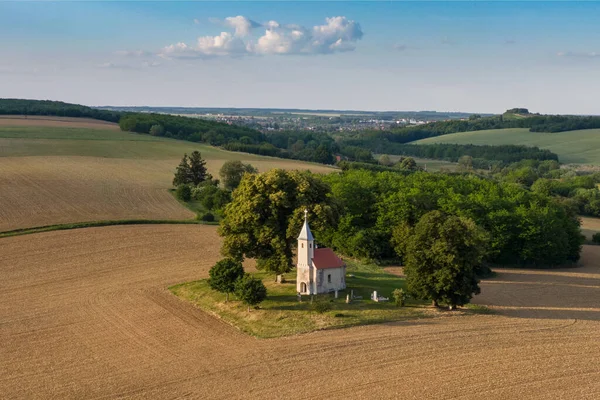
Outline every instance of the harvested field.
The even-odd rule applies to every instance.
[[[218,257],[219,240],[212,226],[121,226],[56,232],[0,239],[0,341],[0,387],[5,398],[286,398],[531,399],[595,399],[600,392],[600,288],[600,247],[584,247],[583,268],[545,271],[500,270],[497,278],[484,283],[478,302],[493,305],[502,315],[446,317],[311,333],[299,336],[268,340],[255,340],[171,295],[165,288],[174,283],[207,277],[207,270]]]
[[[111,159],[92,157],[13,157],[0,159],[0,186],[3,190],[0,194],[0,231],[55,224],[101,220],[132,219],[189,219],[195,217],[192,212],[181,206],[167,190],[172,176],[170,172],[171,163],[162,161],[118,159]]]
[[[274,168],[297,169],[309,169],[315,172],[330,172],[335,170],[323,165],[225,151],[210,146],[117,131],[72,127],[42,126],[4,126],[0,124],[0,231],[54,224],[121,219],[182,219],[193,218],[194,214],[179,204],[167,191],[171,186],[174,171],[184,153],[199,150],[207,161],[209,172],[217,177],[220,168],[226,160],[240,160],[251,163],[262,172]]]
[[[18,116],[2,115],[0,118],[0,126],[26,126],[57,127],[84,128],[101,129],[120,130],[119,125],[115,123],[93,119],[85,118],[75,118],[51,116]]]

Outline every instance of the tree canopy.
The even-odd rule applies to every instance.
[[[225,162],[220,169],[219,174],[222,183],[225,189],[232,191],[239,186],[242,176],[246,173],[257,173],[258,171],[256,168],[249,164],[245,164],[240,161],[235,161],[231,160]]]
[[[242,302],[248,305],[248,311],[250,311],[250,306],[254,306],[265,300],[267,296],[267,290],[262,281],[249,274],[246,274],[235,282],[235,294]]]
[[[211,180],[212,176],[207,172],[206,161],[201,156],[200,152],[196,151],[193,151],[190,157],[185,154],[177,168],[175,174],[173,181],[174,186],[189,184],[197,185],[207,180]]]
[[[405,254],[405,273],[410,294],[416,298],[424,300],[432,300],[436,306],[442,302],[453,308],[468,303],[474,294],[479,294],[480,290],[475,272],[484,258],[486,251],[487,234],[470,219],[447,215],[439,211],[431,211],[423,216],[416,225],[407,239]]]
[[[224,238],[222,254],[240,260],[246,257],[257,259],[257,267],[277,274],[288,272],[292,267],[293,250],[296,246],[296,239],[301,227],[305,208],[309,211],[310,224],[316,231],[337,225],[339,211],[337,205],[330,195],[330,187],[317,177],[306,172],[274,169],[262,174],[248,174],[244,175],[239,186],[232,194],[232,201],[226,206],[219,232]]]
[[[215,290],[226,294],[226,300],[229,301],[229,293],[234,292],[235,284],[240,278],[244,276],[244,269],[241,262],[229,258],[225,258],[217,262],[209,271],[209,286]]]

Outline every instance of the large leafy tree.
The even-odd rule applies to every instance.
[[[330,187],[311,173],[276,169],[262,174],[245,174],[239,186],[233,193],[231,202],[226,207],[219,231],[224,238],[222,253],[226,256],[241,260],[245,257],[256,258],[258,268],[278,274],[289,272],[292,267],[293,255],[297,236],[304,218],[304,210],[308,209],[311,226],[316,232],[337,224],[339,213],[337,205],[330,195]]]
[[[408,239],[405,252],[405,271],[409,291],[415,298],[432,300],[434,305],[441,303],[449,304],[450,309],[467,304],[474,294],[479,294],[480,290],[476,273],[476,269],[481,263],[486,252],[487,234],[482,229],[478,228],[472,220],[448,215],[440,211],[433,211],[424,215],[416,225]]]
[[[256,168],[249,164],[244,164],[240,161],[228,161],[224,163],[219,172],[219,175],[225,189],[232,191],[238,187],[245,172],[246,173],[256,173],[258,172]]]
[[[209,271],[209,277],[210,275],[209,283],[210,287],[215,290],[226,294],[226,301],[228,301],[230,293],[234,292],[236,281],[244,276],[244,269],[241,262],[229,258],[225,258],[217,262]]]

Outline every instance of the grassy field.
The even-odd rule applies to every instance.
[[[403,320],[426,316],[425,309],[419,307],[422,303],[407,301],[407,307],[398,308],[391,302],[375,302],[370,300],[370,294],[377,289],[378,295],[391,298],[392,291],[397,288],[405,288],[404,279],[389,273],[377,266],[350,262],[348,265],[347,290],[339,293],[339,298],[335,299],[333,294],[316,296],[314,301],[324,301],[330,304],[331,310],[321,314],[312,310],[309,296],[304,296],[303,302],[298,302],[295,278],[283,284],[273,283],[273,276],[262,273],[254,273],[267,285],[268,297],[259,307],[248,314],[246,306],[237,301],[224,302],[225,295],[210,289],[207,280],[203,280],[176,285],[170,288],[174,294],[192,303],[203,310],[215,314],[228,323],[251,335],[262,338],[278,337],[325,329]],[[356,300],[349,305],[344,302],[351,289],[355,296],[362,296],[362,300]]]
[[[167,219],[180,220],[194,217],[194,213],[179,204],[167,191],[171,186],[173,172],[183,154],[198,150],[207,161],[209,172],[218,177],[218,169],[226,160],[240,160],[253,164],[262,172],[272,168],[309,169],[314,172],[328,173],[335,170],[323,165],[224,151],[211,146],[118,131],[112,125],[100,122],[97,130],[93,122],[69,119],[31,120],[2,118],[0,122],[0,186],[2,190],[0,197],[0,232],[16,229],[57,224],[104,220],[131,219]]]
[[[425,158],[411,157],[416,161],[417,165],[431,172],[437,172],[441,170],[454,171],[456,170],[458,164],[452,162],[440,160],[428,159]],[[394,155],[388,155],[391,161],[395,163],[399,161],[404,156]],[[382,154],[373,154],[374,158],[377,160]]]
[[[418,144],[447,143],[485,145],[498,145],[509,144],[535,146],[550,150],[558,155],[561,162],[576,164],[600,164],[600,129],[596,129],[551,133],[530,132],[524,128],[488,130],[469,132],[464,132],[424,139],[413,143]]]
[[[146,225],[105,227],[43,233],[0,239],[0,338],[0,383],[3,397],[12,399],[61,398],[232,398],[291,399],[305,397],[336,399],[370,398],[387,399],[595,399],[600,391],[600,246],[584,246],[581,267],[549,270],[500,269],[496,277],[482,282],[482,293],[474,298],[475,303],[490,307],[497,314],[454,317],[455,313],[439,312],[435,318],[422,318],[342,329],[333,329],[259,341],[174,295],[166,288],[181,282],[207,279],[209,269],[219,257],[220,240],[215,227],[198,225]],[[251,272],[255,270],[250,262],[244,266]]]

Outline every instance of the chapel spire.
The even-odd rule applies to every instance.
[[[308,224],[307,218],[308,212],[309,211],[305,209],[304,211],[305,215],[305,220],[301,231],[298,237],[298,240],[304,240],[313,241],[314,239]]]

